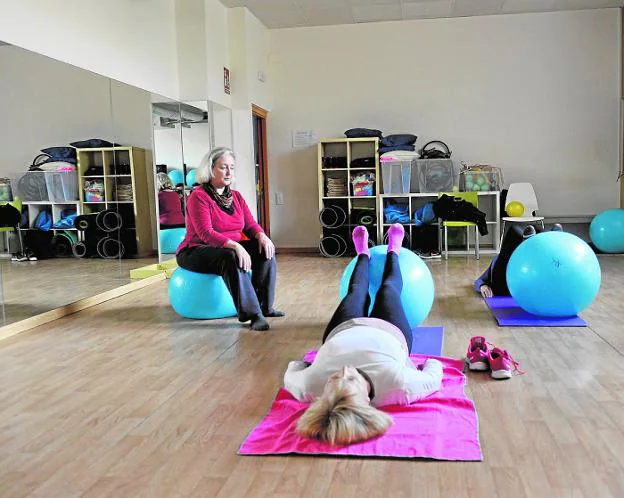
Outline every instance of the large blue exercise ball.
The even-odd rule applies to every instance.
[[[167,173],[172,183],[176,186],[180,184],[184,184],[184,175],[182,171],[177,169],[173,169]]]
[[[507,266],[507,284],[513,298],[520,307],[529,313],[540,316],[561,317],[576,316],[594,301],[599,291],[601,280],[601,270],[597,257],[587,243],[571,233],[551,231],[537,234],[522,242],[514,251]]]
[[[175,254],[178,247],[185,237],[186,233],[186,228],[180,227],[182,228],[178,228],[160,229],[160,252],[163,254]]]
[[[594,217],[590,225],[590,237],[595,246],[601,251],[605,253],[624,253],[624,209],[609,209],[601,213]]]
[[[232,298],[222,277],[218,275],[197,273],[178,267],[171,275],[168,289],[170,302],[174,310],[183,317],[195,319],[215,319],[236,316],[237,312]]]
[[[196,182],[197,169],[189,169],[186,175],[186,184],[187,186],[191,186],[195,184]]]
[[[399,253],[399,260],[403,283],[401,302],[411,328],[415,328],[425,320],[432,308],[435,291],[434,281],[429,269],[422,259],[409,250],[402,248]],[[371,259],[369,269],[369,293],[371,297],[370,313],[374,304],[375,297],[382,281],[387,252],[387,244],[370,248]],[[347,294],[349,283],[357,258],[353,258],[343,273],[340,284],[340,296],[341,300]]]

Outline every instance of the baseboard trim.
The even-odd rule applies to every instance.
[[[319,254],[318,247],[280,247],[276,249],[276,253],[279,254]]]
[[[39,326],[53,321],[121,296],[148,286],[159,281],[167,279],[164,273],[163,273],[126,284],[93,296],[82,299],[32,317],[0,327],[0,341],[14,336]]]

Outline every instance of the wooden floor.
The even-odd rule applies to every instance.
[[[0,261],[0,326],[16,322],[118,287],[131,282],[129,270],[156,262],[156,258],[111,260],[99,259],[58,258],[29,262],[14,262],[4,256]]]
[[[624,305],[624,258],[602,257],[603,285],[599,298],[584,315],[590,328],[497,328],[481,300],[471,291],[471,281],[489,261],[464,258],[430,262],[437,284],[436,303],[426,323],[446,326],[445,355],[461,358],[471,334],[484,334],[491,342],[508,348],[529,373],[506,381],[494,381],[485,373],[468,374],[467,395],[475,401],[480,422],[480,436],[485,460],[481,463],[292,457],[240,457],[235,453],[243,439],[266,412],[281,382],[286,364],[317,344],[323,327],[336,304],[340,272],[347,261],[283,255],[279,262],[278,306],[289,313],[286,319],[272,319],[269,333],[250,332],[232,320],[207,322],[183,320],[169,309],[165,281],[0,343],[0,497],[146,496],[257,497],[482,497],[624,497]]]

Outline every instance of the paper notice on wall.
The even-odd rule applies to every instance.
[[[292,130],[292,144],[293,148],[303,148],[311,146],[316,144],[316,139],[315,134],[313,130]]]

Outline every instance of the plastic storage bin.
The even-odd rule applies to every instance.
[[[415,165],[414,160],[410,159],[401,160],[399,159],[395,159],[391,160],[381,160],[380,167],[382,171],[383,191],[384,194],[401,194],[410,193],[411,176],[413,165]]]
[[[455,184],[455,173],[454,164],[451,159],[417,159],[419,175],[419,187],[421,192],[427,193],[448,192],[452,191]]]
[[[491,166],[480,165],[478,166],[464,166],[460,172],[459,179],[459,189],[462,191],[501,191],[504,185],[502,172],[500,168]]]
[[[25,202],[49,201],[48,190],[46,185],[45,172],[41,171],[29,171],[24,173],[18,174],[11,178],[11,188],[14,199],[18,198]]]
[[[74,201],[78,200],[78,180],[76,171],[45,171],[45,178],[49,200],[53,202]]]

